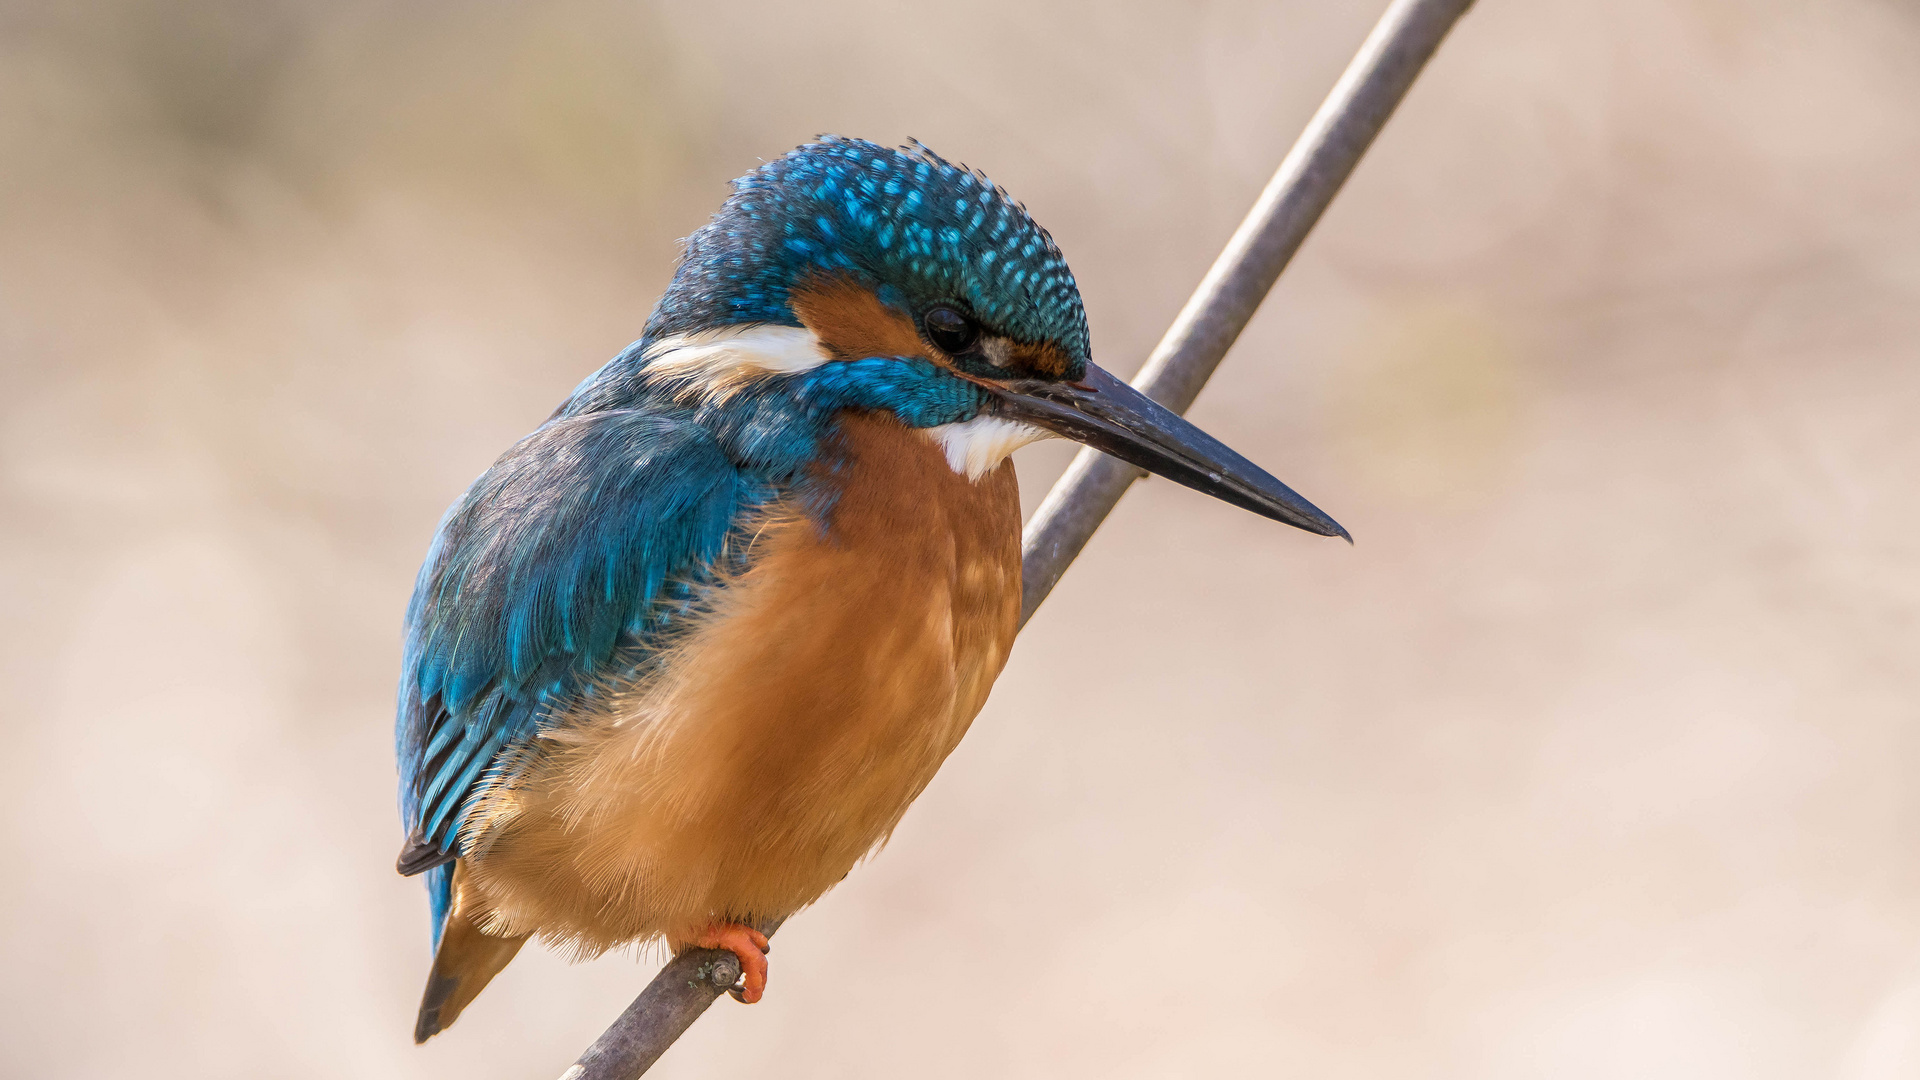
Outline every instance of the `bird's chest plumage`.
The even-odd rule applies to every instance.
[[[562,718],[519,783],[493,792],[471,822],[473,877],[485,895],[496,931],[541,932],[591,950],[717,918],[784,916],[818,897],[889,833],[965,732],[1006,660],[1016,630],[1020,588],[1018,494],[1010,462],[975,482],[955,473],[931,440],[887,417],[848,416],[841,421],[841,452],[825,526],[803,514],[772,518],[756,541],[752,567],[719,594],[712,614],[676,645],[656,675]]]

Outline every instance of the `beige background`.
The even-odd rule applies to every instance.
[[[1342,519],[1357,548],[1292,532],[1161,482],[1133,493],[1036,620],[973,732],[882,854],[780,935],[765,1005],[720,1005],[660,1068],[670,1077],[1920,1077],[1920,355],[1920,9],[1908,0],[1485,0],[1457,31],[1194,411],[1197,419]],[[927,143],[1007,184],[1058,237],[1084,286],[1098,356],[1122,373],[1136,367],[1374,19],[1379,1],[1175,4],[408,3],[8,2],[0,6],[0,699],[8,766],[0,807],[0,1073],[8,1077],[553,1077],[651,974],[626,956],[576,968],[530,950],[448,1034],[417,1050],[407,1039],[428,956],[421,889],[396,877],[390,728],[400,611],[432,527],[461,487],[639,329],[684,237],[719,203],[726,180],[821,130]],[[1022,454],[1030,506],[1067,457],[1045,446]]]

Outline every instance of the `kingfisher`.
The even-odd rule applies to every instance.
[[[584,380],[543,424],[502,454],[447,511],[432,541],[407,609],[396,725],[404,840],[398,872],[426,875],[434,955],[414,1034],[418,1043],[445,1029],[532,936],[582,959],[634,942],[729,950],[741,961],[737,1000],[759,1001],[768,981],[766,925],[814,902],[887,838],[982,708],[1017,633],[1021,592],[1020,501],[1010,453],[1039,439],[1063,436],[1250,511],[1322,535],[1346,537],[1345,529],[1277,479],[1091,362],[1088,326],[1077,284],[1053,239],[997,184],[928,150],[826,135],[742,176],[714,218],[696,232],[637,341]]]

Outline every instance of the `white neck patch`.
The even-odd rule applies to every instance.
[[[813,332],[805,328],[761,324],[729,327],[670,336],[653,343],[645,352],[648,378],[675,384],[679,395],[724,400],[760,375],[800,373],[820,366],[831,359]]]
[[[996,417],[982,416],[968,421],[923,429],[923,433],[941,447],[951,468],[972,481],[977,481],[995,468],[1015,450],[1042,439],[1053,437],[1051,433],[1028,424]]]

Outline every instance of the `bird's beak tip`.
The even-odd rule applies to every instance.
[[[1088,364],[1084,378],[1074,383],[1026,382],[992,387],[1002,412],[1268,518],[1320,535],[1339,537],[1354,543],[1347,530],[1284,484],[1187,421],[1099,367]]]

